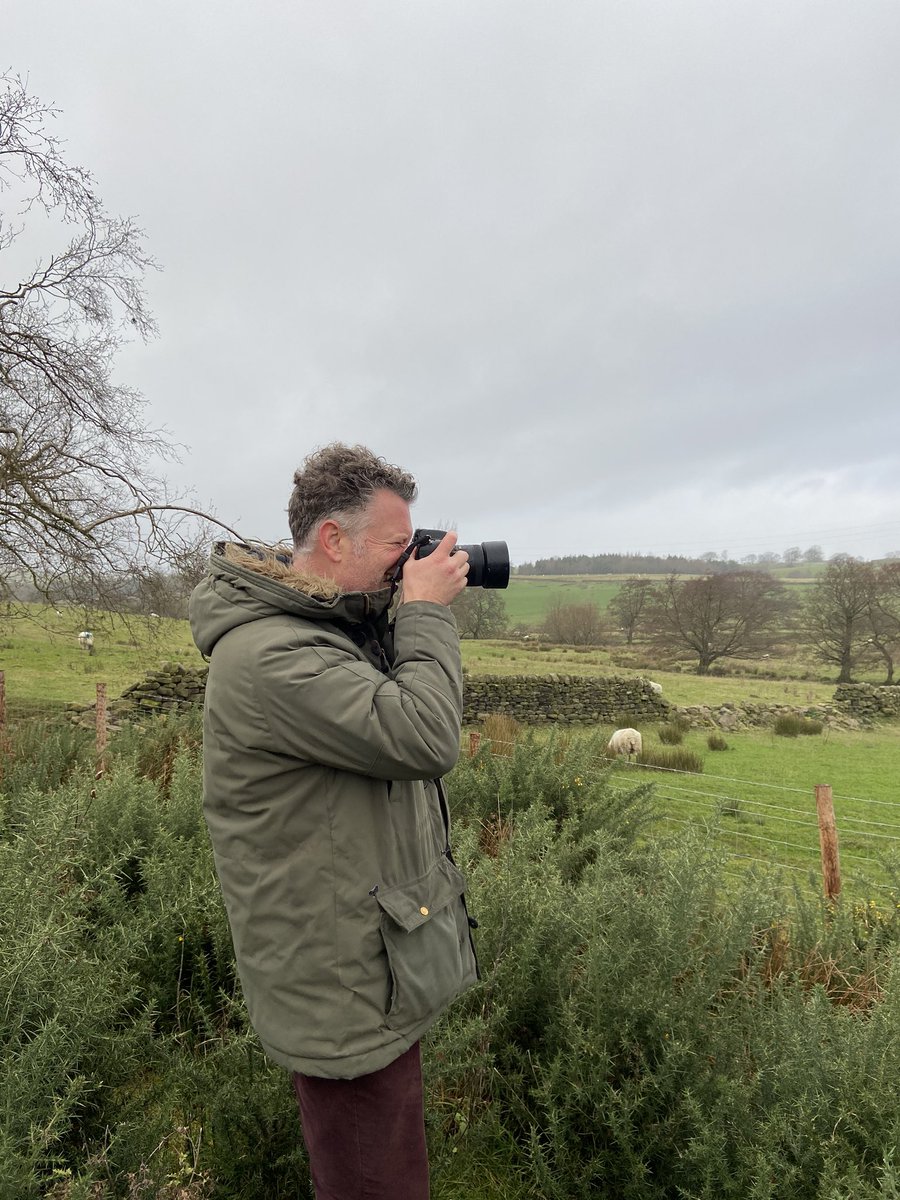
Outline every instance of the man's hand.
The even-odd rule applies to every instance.
[[[432,553],[424,558],[410,558],[404,565],[402,579],[401,604],[417,600],[425,600],[447,605],[464,589],[469,568],[468,555],[465,551],[452,552],[457,542],[457,533],[448,532]]]

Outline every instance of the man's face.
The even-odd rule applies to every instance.
[[[339,585],[346,591],[376,591],[388,586],[389,577],[399,558],[408,545],[412,535],[412,527],[408,503],[389,490],[378,490],[363,515],[364,527],[359,535],[353,540],[351,552],[340,565]]]

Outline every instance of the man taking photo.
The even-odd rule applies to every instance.
[[[210,572],[191,597],[191,621],[195,642],[210,661],[204,720],[204,806],[250,1019],[269,1057],[292,1072],[317,1200],[428,1200],[419,1040],[453,998],[475,980],[477,971],[460,875],[450,853],[447,805],[440,777],[454,765],[459,751],[462,704],[460,646],[449,604],[465,587],[468,562],[451,532],[426,558],[405,561],[397,615],[389,625],[393,573],[412,536],[409,506],[417,494],[414,479],[363,447],[332,444],[310,455],[296,474],[288,511],[293,556],[255,547],[220,545],[210,558]]]

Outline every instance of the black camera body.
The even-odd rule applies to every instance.
[[[469,561],[468,586],[498,589],[508,587],[510,572],[510,563],[508,547],[506,541],[491,541],[473,545],[457,545],[454,551],[467,551]],[[398,582],[405,562],[415,553],[419,558],[425,557],[434,551],[439,543],[446,535],[446,531],[430,529],[416,529],[413,534],[411,542],[397,564],[394,577]]]

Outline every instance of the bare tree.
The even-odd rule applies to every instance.
[[[506,632],[508,620],[505,602],[502,595],[496,590],[474,587],[465,589],[453,602],[452,607],[461,637],[474,639],[499,638]]]
[[[900,651],[900,561],[886,562],[878,568],[866,563],[869,590],[868,594],[867,613],[870,634],[869,643],[882,658],[886,671],[885,685],[893,685],[895,660]]]
[[[207,533],[197,523],[208,518],[181,497],[172,496],[148,468],[152,459],[175,457],[167,436],[146,426],[141,396],[113,379],[114,357],[123,342],[135,336],[146,340],[156,332],[143,292],[143,274],[155,264],[143,248],[143,235],[132,219],[109,216],[98,197],[90,173],[65,161],[59,141],[48,131],[57,111],[29,94],[21,78],[0,75],[0,251],[15,277],[0,280],[0,594],[8,598],[24,582],[48,597],[68,598],[75,580],[100,592],[110,583],[137,570],[190,553]],[[38,227],[62,230],[63,245],[26,267],[24,250]]]
[[[871,572],[867,564],[847,555],[836,555],[830,560],[821,576],[811,585],[803,612],[802,625],[808,639],[822,661],[839,667],[837,682],[852,683],[852,673],[858,663],[872,651],[869,611],[872,588]]]
[[[707,674],[712,664],[720,658],[747,656],[761,653],[771,647],[780,624],[785,619],[789,604],[783,585],[768,574],[760,571],[743,570],[684,580],[672,575],[655,590],[647,621],[654,640],[661,649],[676,653],[689,651],[698,657],[697,674]]]
[[[546,614],[542,629],[545,636],[552,642],[565,645],[602,645],[606,631],[606,624],[597,604],[564,604],[557,601]]]
[[[627,645],[631,645],[636,631],[646,610],[652,594],[653,582],[648,579],[634,576],[626,579],[609,604],[608,610],[618,622],[621,629],[625,632]]]

